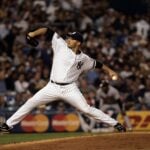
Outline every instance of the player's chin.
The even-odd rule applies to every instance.
[[[68,44],[68,47],[71,49],[74,47],[70,44]]]
[[[71,48],[71,44],[68,42],[67,41],[67,45],[70,49]]]

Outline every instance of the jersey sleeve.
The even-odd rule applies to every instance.
[[[52,48],[54,52],[55,52],[59,51],[60,47],[65,46],[65,42],[64,39],[55,32],[52,38]]]
[[[84,66],[84,70],[86,71],[87,70],[94,69],[96,65],[96,60],[86,55],[86,58]]]

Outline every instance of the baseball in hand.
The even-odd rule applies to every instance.
[[[112,78],[112,80],[117,80],[118,79],[116,75],[113,75]]]

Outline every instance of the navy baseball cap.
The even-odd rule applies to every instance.
[[[82,43],[83,41],[83,35],[82,37],[81,33],[77,32],[71,32],[73,33],[68,33],[67,36],[68,37],[74,38],[73,39],[78,41]]]

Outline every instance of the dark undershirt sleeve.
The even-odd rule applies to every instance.
[[[47,28],[47,32],[45,34],[45,40],[47,41],[51,41],[55,32],[51,29],[52,28],[47,25],[44,25],[40,23],[32,26],[31,26],[28,32],[32,32],[40,28]]]
[[[54,31],[48,27],[45,28],[47,28],[46,37],[46,41],[51,41],[53,37],[54,33]]]
[[[95,60],[96,64],[95,63],[95,68],[97,68],[101,69],[103,65],[103,63],[97,60]]]

